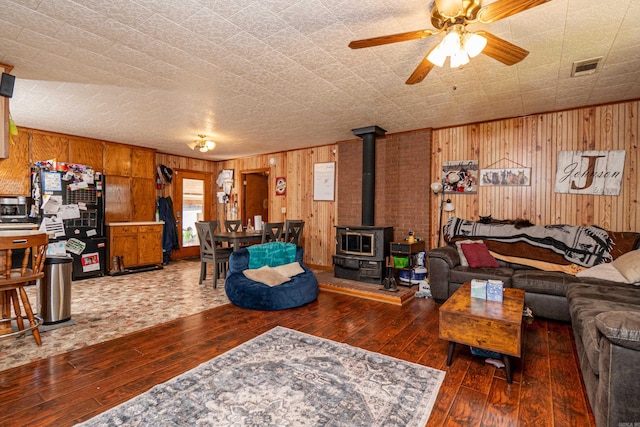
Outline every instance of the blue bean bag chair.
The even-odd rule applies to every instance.
[[[232,303],[243,308],[258,310],[279,310],[297,307],[315,301],[319,293],[318,281],[314,273],[303,264],[303,248],[289,243],[279,242],[271,242],[263,244],[250,246],[238,249],[230,255],[228,270],[225,283],[225,292]],[[304,271],[281,284],[272,286],[247,278],[243,272],[248,269],[258,269],[264,266],[274,267],[294,262],[298,262]]]

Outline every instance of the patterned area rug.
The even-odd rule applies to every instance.
[[[157,385],[147,392],[85,422],[80,426],[155,426],[166,425],[189,426],[211,425],[220,426],[418,426],[423,427],[427,422],[445,372],[281,327],[277,327],[163,384]]]
[[[199,286],[200,261],[173,261],[163,269],[127,275],[101,277],[72,282],[71,314],[73,322],[68,323],[69,327],[59,328],[42,333],[42,346],[38,347],[31,335],[0,340],[0,371],[87,346],[110,340],[178,318],[186,316],[229,303],[224,290],[224,284],[220,281],[217,288],[213,290],[212,269],[209,265],[207,280]],[[35,285],[27,288],[30,301],[35,310],[37,304]]]

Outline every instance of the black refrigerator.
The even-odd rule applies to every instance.
[[[41,229],[55,234],[55,238],[50,239],[48,254],[60,255],[65,252],[73,257],[72,279],[76,280],[106,275],[106,244],[104,217],[105,212],[104,199],[105,180],[102,173],[94,171],[91,166],[76,164],[44,161],[36,163],[31,175],[31,193],[33,200],[31,216],[39,221]]]

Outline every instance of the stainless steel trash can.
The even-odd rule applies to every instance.
[[[71,317],[71,294],[72,272],[72,264],[73,258],[65,256],[47,256],[44,263],[44,277],[39,281],[38,298],[38,313],[42,318],[44,324],[54,324],[69,320]]]

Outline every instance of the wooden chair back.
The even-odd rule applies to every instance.
[[[206,277],[206,266],[208,262],[214,265],[214,275],[213,280],[214,288],[217,287],[217,280],[221,271],[226,271],[226,266],[228,262],[232,249],[222,247],[222,242],[216,240],[214,235],[219,227],[219,221],[208,221],[196,222],[196,228],[200,243],[200,251],[201,271],[199,283],[202,283]]]
[[[225,229],[228,232],[233,232],[242,231],[242,221],[240,220],[226,220],[224,221]]]
[[[292,243],[298,245],[300,244],[301,237],[305,222],[302,220],[286,220],[284,230],[285,228],[285,236],[284,241],[287,243]]]
[[[195,223],[200,246],[200,257],[202,262],[215,262],[215,246],[216,244],[213,235],[217,230],[219,226],[219,220],[215,220],[213,221],[200,221]]]
[[[43,318],[35,316],[24,287],[35,284],[36,280],[44,278],[44,265],[48,241],[47,233],[10,231],[0,233],[0,334],[1,338],[25,334],[30,330],[38,346],[42,345],[39,329]],[[12,320],[15,320],[18,330],[14,333],[10,325]],[[13,266],[14,261],[16,258],[21,258],[19,265]],[[29,327],[25,328],[24,318],[28,319]],[[14,316],[10,315],[13,307]],[[23,307],[25,314],[21,314]],[[2,328],[6,324],[10,327]]]
[[[262,243],[266,243],[272,241],[280,241],[283,236],[284,222],[278,222],[276,223],[263,223],[262,234]]]
[[[4,232],[0,239],[0,254],[3,254],[0,264],[0,286],[5,286],[19,284],[27,285],[44,276],[43,270],[48,242],[48,237],[46,233],[36,233]],[[14,251],[22,252],[22,259],[19,266],[13,266]]]

